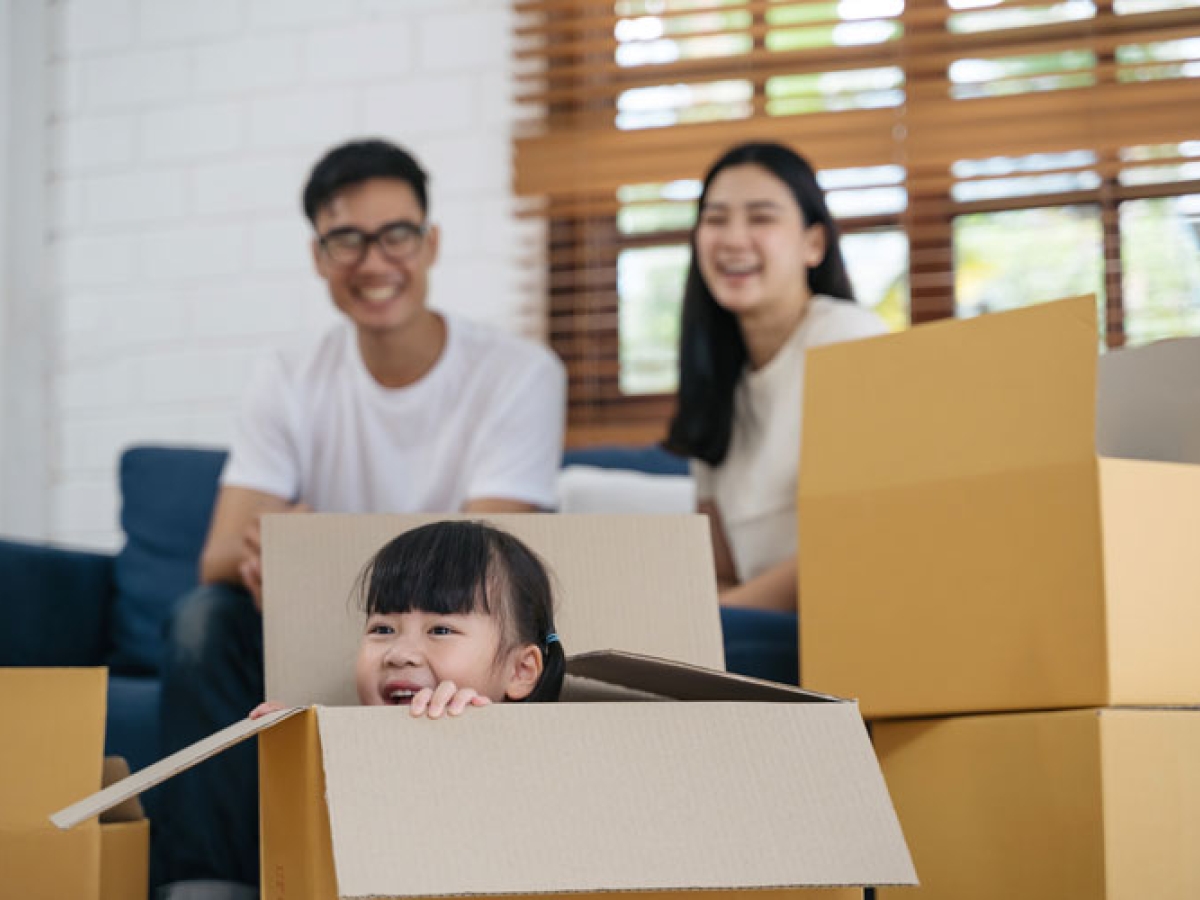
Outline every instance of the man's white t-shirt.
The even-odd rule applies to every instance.
[[[874,313],[857,304],[818,295],[811,298],[807,313],[780,351],[760,370],[745,370],[735,389],[733,427],[727,456],[719,466],[710,466],[696,459],[690,462],[699,500],[713,503],[719,511],[739,582],[747,581],[798,552],[796,499],[801,446],[805,356],[808,348],[886,333],[886,326]]]
[[[346,321],[330,329],[316,344],[302,351],[272,353],[254,374],[243,402],[222,484],[261,491],[326,512],[455,512],[472,499],[501,498],[552,508],[561,459],[565,403],[565,374],[560,360],[543,346],[447,315],[447,338],[442,354],[428,373],[411,386],[391,390],[380,385],[365,368],[352,324]]]

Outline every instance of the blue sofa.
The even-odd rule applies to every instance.
[[[175,447],[133,447],[122,454],[119,465],[121,524],[127,542],[116,555],[0,540],[0,582],[5,586],[0,607],[0,666],[108,666],[110,671],[106,725],[106,753],[124,756],[135,770],[157,759],[158,660],[162,626],[175,601],[197,584],[197,562],[205,536],[225,455],[224,450]]]
[[[116,555],[0,539],[0,666],[110,666],[105,752],[124,756],[135,770],[157,759],[158,660],[163,624],[177,600],[197,584],[197,562],[207,529],[226,452],[216,449],[142,446],[125,450],[119,464],[121,523],[127,542]],[[567,451],[563,463],[630,469],[656,474],[686,474],[686,462],[655,447],[609,447]]]

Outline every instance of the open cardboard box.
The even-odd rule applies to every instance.
[[[877,722],[872,729],[875,745],[923,882],[919,890],[879,890],[880,900],[960,900],[1058,900],[1067,896],[1094,900],[1193,900],[1200,895],[1200,748],[1200,709],[1106,709],[1013,713]]]
[[[803,464],[799,485],[801,646],[802,684],[858,698],[867,719],[1002,710],[1200,702],[1200,660],[1193,637],[1200,632],[1200,465],[1200,424],[1195,405],[1200,383],[1200,342],[1190,340],[1109,354],[1100,360],[1102,390],[1097,397],[1097,327],[1094,299],[1083,298],[970,320],[930,324],[902,334],[813,350],[807,362]]]
[[[720,652],[707,525],[700,517],[488,516],[526,541],[551,565],[559,585],[559,631],[568,650],[594,650],[597,642],[624,641],[640,652],[582,654],[572,659],[564,702],[540,705],[502,704],[472,711],[453,721],[416,719],[392,709],[332,706],[290,710],[234,726],[55,816],[57,825],[70,826],[253,734],[260,734],[264,898],[476,896],[578,892],[772,889],[915,882],[911,862],[856,705],[821,695],[735,676],[691,664]],[[269,518],[265,528],[267,694],[293,704],[353,702],[352,664],[362,618],[346,600],[368,556],[398,531],[444,516],[292,516]],[[655,644],[685,657],[673,663],[643,654]]]
[[[0,668],[0,719],[9,724],[0,743],[0,896],[36,900],[145,900],[147,891],[149,828],[136,799],[109,809],[101,819],[65,833],[52,827],[47,816],[72,798],[113,782],[128,774],[126,762],[117,758],[102,759],[106,702],[106,670],[99,668]]]

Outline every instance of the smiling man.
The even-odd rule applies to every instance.
[[[368,139],[336,147],[315,165],[303,194],[304,212],[313,226],[312,253],[315,266],[344,320],[302,351],[270,354],[248,386],[201,561],[201,588],[181,601],[167,635],[162,701],[163,753],[171,753],[246,715],[263,696],[259,522],[262,514],[294,511],[355,512],[520,512],[552,507],[562,439],[566,379],[560,361],[544,347],[427,308],[429,273],[438,256],[439,230],[428,218],[427,177],[411,154],[386,142]],[[154,875],[162,898],[254,898],[258,892],[257,764],[253,746],[245,745],[164,784],[155,810]]]

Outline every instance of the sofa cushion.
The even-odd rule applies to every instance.
[[[124,757],[132,771],[136,771],[158,760],[162,754],[159,749],[159,707],[162,682],[156,677],[135,677],[115,675],[109,678],[107,690],[107,711],[105,727],[105,755]]]
[[[613,445],[575,448],[568,449],[564,452],[562,464],[564,468],[572,466],[587,466],[610,469],[632,470],[657,475],[669,475],[686,476],[689,471],[687,459],[670,453],[658,445],[630,446]]]
[[[113,589],[113,558],[108,554],[0,539],[0,666],[96,666],[104,663],[107,649],[109,602]]]
[[[580,465],[570,465],[560,471],[557,483],[557,508],[559,512],[571,514],[642,514],[646,513],[687,514],[696,511],[695,486],[693,480],[685,475],[649,474],[645,472]]]
[[[198,584],[198,560],[206,536],[217,489],[218,478],[227,455],[224,450],[181,447],[138,446],[124,452],[120,461],[121,523],[127,539],[115,562],[116,595],[112,615],[113,654],[109,662],[115,671],[127,674],[158,672],[164,624],[179,599]]]

